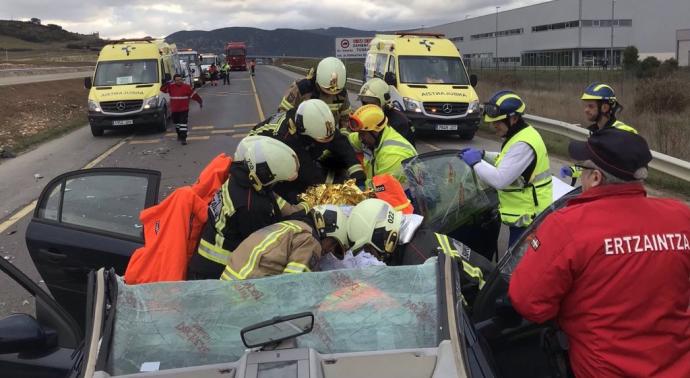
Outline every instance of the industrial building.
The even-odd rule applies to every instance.
[[[690,38],[690,0],[678,0],[651,1],[645,0],[556,0],[504,11],[498,8],[495,13],[466,19],[425,29],[429,31],[443,33],[454,42],[463,55],[467,64],[541,66],[568,66],[621,65],[622,51],[628,46],[638,47],[640,58],[655,56],[662,61],[669,58],[677,58],[682,65],[688,65]]]

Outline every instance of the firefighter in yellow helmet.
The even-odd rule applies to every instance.
[[[387,124],[387,119],[382,109],[378,106],[371,104],[358,108],[350,117],[350,130],[354,131],[348,137],[356,152],[363,153],[364,166],[367,179],[366,188],[373,188],[372,180],[375,175],[390,174],[404,185],[406,181],[401,165],[402,161],[417,155],[416,149],[400,134]]]
[[[587,121],[592,123],[587,128],[591,134],[607,128],[615,128],[637,134],[637,130],[621,121],[617,119],[617,115],[624,108],[619,102],[613,88],[607,84],[601,83],[592,83],[586,88],[581,96],[584,106],[584,113]],[[570,166],[563,166],[560,170],[560,174],[561,178],[572,177],[571,185],[575,185],[577,178],[581,176],[582,171],[575,164]]]
[[[299,194],[304,192],[308,187],[326,182],[332,183],[335,179],[334,172],[345,172],[343,179],[348,178],[355,179],[359,184],[364,185],[365,175],[361,165],[357,159],[354,151],[347,138],[336,128],[333,116],[326,103],[319,99],[310,99],[303,102],[295,109],[277,113],[254,127],[249,135],[264,135],[282,141],[294,150],[298,157],[300,164],[298,179],[293,181],[276,184],[275,191],[288,201],[296,202]]]
[[[230,256],[226,266],[220,278],[224,280],[240,280],[263,277],[285,273],[298,273],[309,272],[317,268],[320,258],[327,253],[332,253],[342,258],[344,250],[348,248],[347,229],[347,217],[338,206],[330,205],[322,205],[314,208],[311,218],[307,217],[298,217],[273,224],[256,231],[244,240]]]
[[[299,164],[296,154],[284,143],[265,136],[245,137],[239,144],[233,161],[230,168],[229,177],[216,194],[208,207],[208,219],[204,227],[197,252],[191,258],[188,267],[187,279],[218,279],[222,272],[231,254],[244,239],[254,232],[264,227],[281,221],[284,217],[299,214],[306,214],[309,209],[306,204],[291,205],[273,192],[272,186],[279,182],[295,180],[298,174]]]
[[[459,157],[470,166],[481,180],[497,190],[499,199],[499,210],[502,222],[510,228],[509,245],[513,244],[533,221],[535,217],[552,203],[552,180],[547,149],[539,133],[522,119],[526,106],[522,99],[513,91],[502,90],[495,93],[484,106],[484,122],[493,125],[498,136],[504,139],[500,153],[485,152],[474,148],[466,148],[460,151]]]
[[[319,99],[324,101],[329,106],[340,129],[347,130],[348,118],[351,108],[346,88],[345,88],[347,77],[345,66],[342,61],[334,57],[329,57],[320,61],[315,70],[311,70],[304,79],[298,80],[291,85],[282,100],[279,106],[279,111],[285,111],[298,107],[301,102],[310,99]]]
[[[392,127],[414,146],[415,144],[415,130],[411,122],[404,113],[399,110],[394,108],[391,103],[390,90],[390,86],[383,80],[379,78],[373,78],[364,83],[360,89],[358,97],[362,105],[373,104],[382,108],[388,120],[388,125]]]
[[[422,225],[416,227],[412,226],[402,227],[403,214],[395,209],[385,201],[377,199],[368,199],[361,202],[352,209],[348,221],[348,237],[352,244],[351,249],[355,254],[363,250],[370,253],[389,265],[415,265],[424,263],[428,258],[436,256],[441,252],[462,262],[462,277],[477,290],[483,287],[486,277],[494,268],[494,264],[483,256],[474,252],[462,243],[443,234],[436,233]],[[463,293],[466,294],[465,289],[467,285],[463,284]]]

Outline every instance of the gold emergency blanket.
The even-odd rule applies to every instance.
[[[306,192],[299,195],[300,199],[304,201],[311,207],[328,204],[335,205],[349,205],[354,206],[366,199],[371,198],[375,198],[374,192],[370,190],[362,191],[357,187],[354,180],[348,180],[342,184],[322,184],[308,188]]]

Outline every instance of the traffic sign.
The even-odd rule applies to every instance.
[[[369,44],[373,37],[344,37],[342,38],[336,38],[335,42],[336,58],[365,58],[369,48]]]

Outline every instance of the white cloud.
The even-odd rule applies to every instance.
[[[405,2],[398,0],[381,0],[374,2],[367,0],[222,0],[194,2],[179,0],[170,0],[166,2],[154,2],[142,0],[91,0],[87,2],[80,0],[59,0],[47,6],[44,0],[22,0],[3,5],[0,11],[0,19],[39,17],[46,23],[61,24],[65,29],[82,33],[100,32],[103,37],[116,38],[150,35],[156,37],[164,36],[180,30],[210,30],[233,26],[256,27],[265,29],[286,28],[305,29],[340,26],[366,30],[388,30],[417,28],[422,25],[429,26],[464,19],[466,15],[476,16],[492,12],[497,4],[506,9],[541,2],[545,0],[496,0],[490,5],[480,0],[412,0]]]

